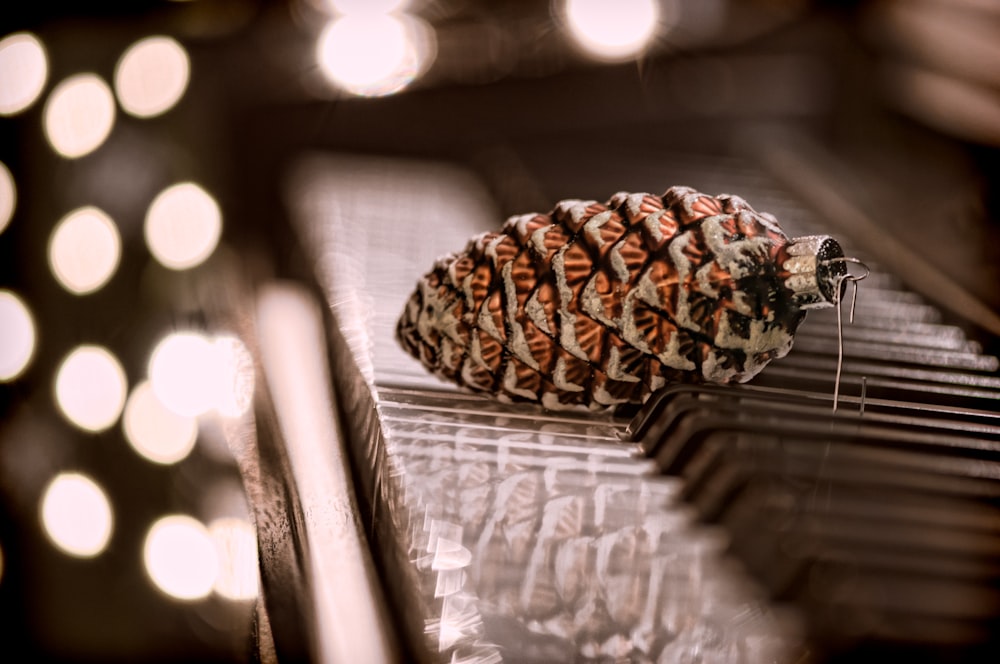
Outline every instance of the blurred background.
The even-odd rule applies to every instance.
[[[480,176],[503,214],[545,208],[562,197],[605,197],[619,189],[662,191],[673,183],[650,182],[641,165],[666,148],[720,156],[753,154],[794,190],[824,200],[825,185],[865,211],[883,236],[861,227],[861,241],[886,245],[881,260],[901,273],[915,252],[925,263],[902,277],[995,351],[1000,307],[997,215],[1000,132],[1000,5],[990,0],[811,1],[807,0],[512,0],[216,0],[7,3],[0,17],[0,622],[4,659],[79,661],[252,661],[258,585],[256,538],[234,453],[233,422],[244,421],[253,393],[252,344],[241,335],[239,296],[272,275],[311,279],[300,260],[281,195],[291,162],[305,151],[325,150],[432,158],[456,163]]]

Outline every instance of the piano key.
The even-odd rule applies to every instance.
[[[622,436],[639,444],[648,453],[654,450],[667,433],[676,412],[695,403],[722,404],[726,407],[738,407],[741,411],[769,408],[771,412],[780,411],[785,406],[798,406],[798,412],[808,412],[814,421],[821,422],[832,416],[832,395],[795,389],[762,387],[755,385],[741,387],[676,385],[667,387],[651,399],[631,421]],[[1000,412],[923,404],[908,400],[866,398],[865,422],[892,421],[922,423],[928,426],[994,433],[1000,428]],[[840,419],[860,418],[861,414],[845,408],[836,415]],[[844,398],[847,403],[859,403],[860,399]]]

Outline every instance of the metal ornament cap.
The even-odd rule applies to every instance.
[[[827,235],[814,235],[793,238],[785,248],[788,257],[781,266],[787,274],[783,283],[792,293],[792,300],[801,310],[819,309],[836,306],[839,296],[839,286],[847,275],[847,269],[842,248],[835,239]]]

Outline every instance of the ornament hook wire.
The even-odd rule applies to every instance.
[[[838,409],[840,388],[843,365],[843,354],[844,347],[842,313],[844,295],[846,291],[843,286],[847,283],[853,285],[851,304],[849,312],[849,323],[853,324],[854,320],[858,294],[858,283],[868,277],[871,273],[871,269],[862,261],[853,257],[837,257],[828,259],[824,263],[842,262],[860,266],[863,272],[857,275],[847,272],[838,276],[835,289],[836,299],[838,354],[835,378],[832,412],[836,413]]]

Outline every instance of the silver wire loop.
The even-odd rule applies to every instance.
[[[871,273],[871,269],[862,261],[853,257],[836,257],[825,260],[824,263],[842,262],[860,266],[864,270],[859,276],[848,272],[837,277],[835,289],[837,325],[838,353],[832,409],[835,414],[838,409],[841,378],[843,366],[843,352],[844,348],[842,314],[843,295],[847,290],[843,288],[846,282],[853,285],[852,299],[849,316],[849,321],[852,325],[854,321],[858,292],[858,283],[868,277]]]

